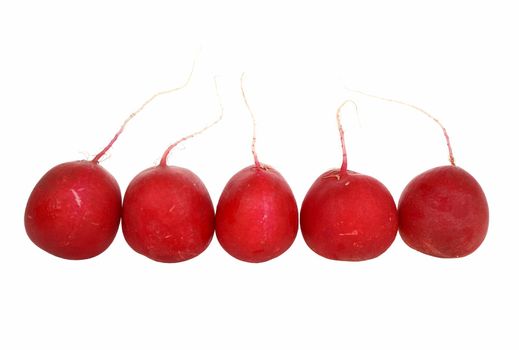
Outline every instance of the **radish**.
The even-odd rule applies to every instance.
[[[400,234],[406,244],[423,253],[437,257],[450,258],[462,257],[471,254],[481,245],[487,233],[489,222],[489,207],[484,193],[478,182],[466,171],[453,164],[431,169],[415,177],[405,188],[400,198],[398,209],[399,210]]]
[[[114,177],[95,161],[76,161],[61,164],[48,171],[37,184],[29,197],[25,213],[25,228],[30,239],[40,248],[58,257],[75,260],[91,258],[103,252],[112,242],[118,229],[121,209],[121,195],[119,187]]]
[[[216,236],[222,247],[232,256],[242,261],[254,263],[264,262],[277,257],[286,251],[292,244],[295,239],[298,228],[298,208],[292,190],[281,174],[272,167],[259,162],[255,147],[256,141],[256,129],[255,118],[249,105],[243,87],[243,73],[241,79],[241,86],[242,96],[252,118],[253,124],[253,131],[252,152],[254,160],[254,164],[241,170],[232,177],[225,186],[218,203],[216,213]]]
[[[336,115],[342,148],[342,168],[328,171],[318,177],[309,190],[304,199],[301,209],[301,231],[308,246],[316,253],[326,258],[347,261],[360,261],[375,258],[387,250],[395,239],[398,227],[398,223],[396,205],[390,193],[382,183],[372,177],[360,174],[347,169],[347,158],[343,130],[340,118],[340,113],[343,106],[350,101],[345,101],[338,107]]]
[[[399,104],[415,109],[429,117],[441,127],[447,143],[450,165],[433,168],[420,174],[410,181],[401,194],[398,207],[400,230],[400,234],[405,243],[415,250],[432,256],[444,258],[454,258],[467,256],[476,250],[482,243],[486,236],[489,223],[489,210],[486,197],[480,185],[474,177],[466,171],[456,165],[448,133],[439,120],[421,108],[401,101],[380,97],[356,91],[364,95]]]
[[[158,166],[153,167],[141,172],[132,180],[127,189],[124,198],[122,216],[122,230],[127,243],[137,252],[155,261],[167,263],[180,262],[196,257],[206,249],[211,242],[214,232],[214,208],[209,194],[205,186],[198,176],[189,170],[181,167],[167,165],[167,159],[169,154],[178,144],[203,132],[220,121],[223,115],[223,109],[220,102],[221,114],[213,123],[198,131],[183,138],[169,146],[164,153]]]
[[[51,169],[39,180],[29,197],[25,211],[24,220],[26,231],[32,242],[45,251],[58,257],[75,260],[92,258],[105,251],[114,239],[118,229],[121,216],[121,194],[119,186],[114,177],[99,164],[100,160],[112,146],[123,131],[128,122],[158,96],[185,88],[190,80],[194,68],[182,86],[156,93],[142,104],[140,108],[131,114],[124,122],[109,144],[90,161],[85,160],[63,163]]]

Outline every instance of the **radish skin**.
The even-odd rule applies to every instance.
[[[455,258],[467,256],[475,251],[485,239],[489,223],[489,207],[484,193],[478,182],[467,172],[459,167],[449,165],[431,169],[417,176],[406,186],[400,198],[398,207],[400,226],[400,234],[405,243],[413,249],[432,256],[446,258]]]
[[[395,203],[390,193],[382,183],[371,177],[348,170],[344,133],[340,118],[340,112],[343,106],[352,101],[345,101],[338,107],[336,116],[342,149],[342,164],[340,168],[331,170],[318,177],[305,196],[301,209],[301,231],[306,243],[314,252],[328,259],[346,261],[361,261],[375,258],[385,252],[391,245],[395,239],[398,227],[398,218]]]
[[[167,263],[175,263],[191,259],[199,255],[210,245],[214,232],[214,208],[209,194],[205,186],[198,176],[188,169],[167,164],[168,156],[177,145],[209,129],[221,120],[223,116],[223,109],[215,79],[215,90],[218,98],[220,113],[219,117],[209,125],[189,135],[182,138],[168,147],[163,154],[159,165],[148,169],[140,173],[132,180],[127,189],[124,197],[122,217],[122,230],[127,243],[137,252],[155,261]]]
[[[264,262],[278,257],[290,247],[295,239],[298,229],[298,213],[297,204],[289,186],[281,174],[272,168],[260,167],[255,165],[244,168],[237,173],[229,180],[222,193],[218,203],[216,215],[216,232],[219,243],[230,255],[240,260],[253,263]]]
[[[241,77],[241,91],[244,102],[251,116],[253,124],[253,134],[251,148],[254,164],[241,170],[230,179],[223,190],[218,203],[216,213],[216,235],[220,244],[230,255],[239,260],[252,263],[266,262],[279,256],[289,249],[295,239],[298,229],[298,209],[292,190],[280,173],[271,167],[260,163],[256,150],[256,120],[246,96],[243,85],[244,73]]]
[[[159,165],[148,169],[142,172],[133,179],[129,185],[124,197],[122,220],[122,230],[127,243],[137,252],[155,261],[169,263],[184,261],[193,258],[203,252],[208,246],[213,237],[214,229],[214,208],[208,192],[204,184],[194,173],[187,169],[174,166]]]
[[[307,193],[303,202],[301,212],[301,229],[306,243],[313,251],[322,256],[333,260],[354,261],[359,261],[371,259],[380,255],[388,249],[394,241],[398,227],[398,218],[395,203],[390,193],[384,185],[374,178],[351,171],[333,170],[322,175],[316,180]]]
[[[37,246],[51,254],[62,258],[75,260],[92,258],[105,251],[112,242],[118,230],[121,212],[121,193],[115,178],[100,165],[90,161],[77,161],[58,165],[47,172],[37,184],[29,197],[25,213],[25,226],[28,236]]]

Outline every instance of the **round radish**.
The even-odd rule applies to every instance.
[[[103,252],[112,242],[118,229],[121,212],[121,193],[115,178],[96,162],[88,161],[76,161],[58,165],[45,174],[35,187],[29,198],[25,213],[25,228],[30,239],[40,248],[58,257],[69,259],[85,259],[93,257]]]
[[[40,248],[56,256],[67,259],[85,259],[94,257],[106,250],[116,235],[121,217],[121,193],[118,185],[114,177],[99,165],[99,161],[118,139],[128,122],[158,96],[181,89],[187,85],[193,71],[193,67],[189,77],[182,86],[154,94],[126,119],[119,130],[105,148],[95,156],[92,161],[77,161],[65,163],[57,166],[48,171],[36,185],[30,196],[26,207],[24,219],[26,231],[30,239]]]
[[[122,220],[122,228],[124,236],[129,245],[137,252],[151,259],[161,262],[178,262],[190,259],[200,254],[208,247],[214,232],[214,208],[208,192],[202,181],[192,172],[188,169],[162,164],[146,170],[137,175],[130,183],[124,197]]]
[[[345,101],[337,110],[337,120],[343,152],[343,158],[342,167],[324,173],[313,184],[306,195],[301,208],[301,230],[306,243],[314,252],[329,259],[349,261],[359,261],[375,258],[387,250],[395,239],[398,227],[397,213],[394,201],[390,193],[382,183],[371,177],[347,170],[347,162],[343,128],[340,121],[340,110],[349,101]]]
[[[450,165],[431,169],[415,177],[405,188],[400,198],[398,210],[399,210],[400,235],[409,246],[419,251],[433,256],[446,258],[463,257],[475,251],[481,244],[485,238],[489,222],[489,211],[486,197],[479,183],[467,172],[459,167]]]
[[[361,94],[412,108],[424,114],[435,122],[442,129],[448,149],[450,165],[433,168],[415,177],[405,188],[401,195],[398,206],[400,234],[405,243],[415,250],[435,257],[450,258],[462,257],[472,253],[480,246],[486,236],[489,222],[489,209],[485,194],[477,181],[466,171],[456,165],[448,133],[445,128],[439,120],[421,108],[408,103],[355,91]]]
[[[247,167],[240,171],[231,178],[225,187],[218,202],[216,214],[216,236],[222,247],[232,256],[240,260],[253,263],[265,262],[279,256],[289,248],[295,239],[298,228],[298,210],[296,201],[288,184],[278,171],[259,162],[255,148],[256,136],[255,119],[246,98],[243,87],[243,74],[242,76],[242,95],[253,121],[253,133],[252,152],[254,159],[254,165]]]
[[[401,237],[410,247],[423,253],[437,257],[448,258],[462,257],[471,254],[480,246],[486,236],[489,223],[489,209],[485,194],[477,181],[466,171],[459,167],[455,163],[449,138],[444,127],[435,119],[438,124],[443,128],[449,150],[449,157],[451,165],[433,168],[415,177],[405,188],[400,198],[398,207]]]
[[[216,235],[222,247],[231,255],[240,260],[248,262],[264,262],[279,256],[289,248],[295,239],[298,228],[298,211],[296,202],[290,187],[281,174],[272,168],[256,164],[240,171],[231,178],[225,187],[217,205],[216,222]]]
[[[211,242],[214,232],[214,208],[209,194],[204,184],[194,173],[187,169],[179,167],[167,165],[167,158],[172,149],[180,143],[201,133],[220,121],[223,115],[223,109],[220,102],[221,113],[218,119],[208,126],[172,144],[166,149],[158,166],[150,168],[140,173],[132,180],[127,189],[124,197],[122,217],[122,231],[127,242],[135,251],[153,260],[168,263],[180,262],[196,257],[206,249]]]

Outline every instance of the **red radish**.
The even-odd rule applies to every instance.
[[[480,185],[469,173],[457,166],[449,165],[431,169],[415,177],[405,188],[400,198],[399,207],[400,235],[409,246],[419,251],[429,255],[446,258],[463,257],[475,251],[482,243],[486,235],[489,222],[489,210],[485,195]]]
[[[390,193],[382,183],[371,177],[348,170],[343,128],[340,119],[340,112],[343,106],[350,101],[345,101],[337,110],[337,121],[342,147],[343,161],[340,169],[334,169],[323,174],[315,181],[306,195],[301,208],[301,230],[306,243],[314,252],[329,259],[349,261],[360,261],[375,258],[387,250],[395,239],[398,227],[396,206]]]
[[[220,103],[221,113],[218,119],[208,126],[176,142],[168,147],[164,153],[159,165],[148,169],[140,173],[132,180],[127,189],[124,197],[122,217],[122,228],[124,236],[129,245],[137,252],[155,261],[169,263],[184,261],[196,257],[206,249],[211,242],[214,232],[214,208],[209,194],[205,186],[198,176],[189,170],[181,167],[167,165],[167,158],[172,149],[180,143],[201,133],[220,121],[223,115],[223,109]]]
[[[255,118],[247,101],[243,87],[243,74],[241,80],[242,97],[253,119],[253,133],[252,152],[254,159],[254,165],[244,168],[233,176],[226,185],[218,202],[216,214],[216,235],[222,247],[232,256],[240,260],[253,263],[265,262],[277,257],[286,251],[292,244],[295,239],[298,228],[298,210],[294,196],[288,184],[279,172],[269,166],[260,163],[255,149],[256,137]]]
[[[92,258],[105,251],[114,239],[118,229],[121,216],[121,194],[120,189],[114,177],[99,164],[99,160],[111,147],[123,131],[127,123],[147,105],[158,96],[178,90],[186,86],[192,74],[182,86],[157,93],[150,98],[128,117],[108,145],[90,161],[75,161],[61,164],[53,168],[44,175],[36,185],[27,202],[24,219],[26,231],[29,237],[38,247],[58,257],[75,260]]]
[[[404,105],[417,110],[429,117],[441,127],[448,147],[450,165],[433,168],[415,177],[405,188],[400,198],[398,208],[399,214],[400,234],[405,243],[414,249],[432,256],[446,258],[454,258],[466,256],[475,251],[482,243],[487,233],[489,222],[489,210],[486,197],[481,187],[474,177],[460,167],[456,166],[449,137],[445,128],[440,121],[424,110],[416,106],[396,100],[380,97],[356,91],[362,94],[379,99]]]
[[[90,161],[76,161],[58,165],[45,174],[35,187],[28,201],[25,213],[25,227],[30,239],[40,248],[58,257],[69,259],[85,259],[93,257],[103,252],[112,242],[118,229],[121,212],[121,193],[115,178],[96,162]]]

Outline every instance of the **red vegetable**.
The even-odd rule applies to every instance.
[[[270,260],[279,256],[289,248],[295,239],[298,228],[298,211],[296,201],[288,184],[279,172],[268,166],[261,164],[258,159],[255,148],[256,135],[255,128],[255,119],[246,98],[243,88],[243,74],[242,77],[242,95],[253,120],[253,134],[252,151],[255,164],[240,171],[231,178],[225,187],[218,202],[216,214],[216,235],[222,247],[232,256],[243,261],[256,263]]]
[[[212,238],[214,231],[214,211],[211,199],[206,188],[200,179],[188,169],[162,164],[143,171],[132,180],[125,194],[123,207],[122,222],[122,228],[124,236],[129,245],[137,252],[159,262],[178,262],[190,259],[198,255],[206,249]]]
[[[161,262],[171,263],[184,261],[196,257],[206,249],[211,242],[214,232],[214,208],[209,194],[204,184],[194,173],[187,169],[179,167],[167,165],[167,158],[172,149],[180,143],[201,133],[221,120],[223,115],[223,108],[219,118],[208,126],[172,144],[166,149],[158,166],[147,169],[136,176],[129,185],[124,198],[122,218],[122,228],[124,236],[129,245],[137,252],[151,259]]]
[[[121,208],[121,193],[115,178],[102,167],[95,162],[89,161],[78,161],[61,164],[55,167],[45,174],[35,187],[29,198],[25,213],[25,228],[30,239],[40,248],[59,257],[69,259],[85,259],[93,257],[101,253],[111,244],[118,230]]]
[[[347,170],[347,163],[344,134],[340,120],[340,109],[349,101],[345,101],[337,110],[337,119],[343,152],[343,162],[341,168],[326,172],[317,179],[311,187],[306,195],[301,208],[301,230],[306,243],[314,252],[329,259],[351,261],[360,261],[374,258],[386,251],[395,239],[398,226],[396,206],[391,195],[384,185],[374,178]]]
[[[399,207],[400,235],[409,246],[419,251],[433,256],[446,258],[463,257],[475,251],[482,243],[486,235],[489,222],[489,210],[485,195],[480,185],[468,172],[456,166],[441,166],[427,171],[414,178],[405,188],[400,198]]]
[[[279,256],[289,248],[295,239],[298,228],[298,213],[296,201],[289,186],[281,174],[272,168],[257,164],[240,171],[231,178],[224,189],[218,203],[216,217],[216,234],[221,245],[229,254],[238,259],[249,262],[264,262]]]
[[[113,240],[118,230],[121,212],[121,193],[117,182],[113,176],[98,164],[99,160],[111,146],[123,130],[124,124],[107,147],[100,152],[92,161],[77,161],[60,164],[47,172],[35,186],[29,198],[26,208],[24,221],[27,234],[36,245],[49,253],[62,258],[75,260],[92,258],[106,250]]]

